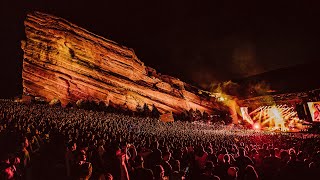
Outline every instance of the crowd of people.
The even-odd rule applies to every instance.
[[[78,179],[93,180],[136,180],[195,179],[199,178],[206,179],[246,180],[269,179],[317,179],[320,174],[320,137],[315,134],[263,132],[222,125],[185,122],[178,121],[170,123],[161,122],[158,118],[129,116],[120,114],[72,108],[53,107],[45,104],[27,104],[17,103],[10,100],[0,100],[0,179],[10,179],[43,180],[47,179],[68,180]]]

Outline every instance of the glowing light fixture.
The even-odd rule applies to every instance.
[[[261,127],[259,123],[255,123],[253,126],[253,129],[256,130],[260,130]]]

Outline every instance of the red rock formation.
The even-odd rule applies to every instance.
[[[210,112],[214,106],[209,97],[199,94],[197,89],[173,77],[159,74],[153,69],[144,65],[136,56],[133,50],[94,34],[61,18],[38,12],[26,15],[25,26],[26,40],[22,42],[22,48],[24,52],[23,69],[23,84],[24,94],[40,97],[50,101],[53,99],[59,99],[64,106],[69,102],[75,102],[80,99],[85,99],[99,102],[102,101],[107,104],[111,101],[113,104],[135,110],[138,105],[143,106],[145,102],[151,108],[153,104],[162,112],[170,111],[178,113],[184,110],[195,109],[202,111]]]

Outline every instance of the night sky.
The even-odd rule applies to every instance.
[[[177,77],[182,80],[206,89],[212,83],[242,78],[272,70],[307,63],[311,64],[320,60],[319,50],[320,46],[320,2],[303,0],[277,1],[238,0],[232,1],[228,0],[188,1],[184,0],[158,1],[128,1],[106,0],[100,1],[88,0],[84,1],[66,0],[56,0],[18,1],[1,1],[1,51],[0,67],[1,83],[1,97],[12,97],[22,92],[21,83],[22,53],[20,42],[24,37],[24,27],[23,22],[27,13],[35,10],[59,16],[92,32],[134,49],[139,59],[159,72]]]

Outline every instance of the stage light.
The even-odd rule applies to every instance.
[[[259,123],[255,123],[253,126],[253,129],[256,130],[260,130],[261,127]]]

